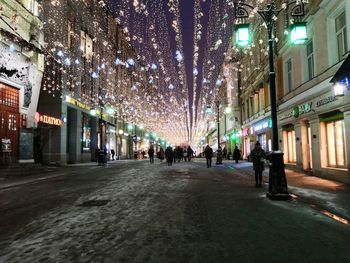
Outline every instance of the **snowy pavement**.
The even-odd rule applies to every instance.
[[[281,262],[350,262],[350,253],[347,248],[350,241],[350,226],[335,220],[313,208],[310,203],[322,204],[324,199],[331,203],[324,204],[331,206],[338,197],[336,193],[325,197],[320,193],[306,189],[302,192],[300,187],[291,187],[291,191],[298,192],[298,197],[290,201],[276,202],[265,198],[267,187],[254,189],[251,177],[243,167],[231,165],[217,166],[207,169],[202,161],[191,163],[178,163],[168,168],[165,163],[150,165],[147,161],[135,162],[116,163],[106,167],[80,167],[65,176],[36,184],[0,191],[0,212],[8,222],[6,233],[0,237],[0,262]],[[33,214],[24,209],[36,202],[39,212]],[[106,205],[94,206],[85,206],[86,201],[104,201]],[[12,224],[11,220],[16,221],[15,217],[25,217],[28,212],[28,219]],[[346,217],[349,211],[343,211]],[[338,212],[343,208],[336,207]]]

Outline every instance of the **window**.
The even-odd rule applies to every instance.
[[[335,20],[336,38],[337,42],[338,60],[338,61],[342,59],[348,48],[347,45],[346,20],[345,11],[339,15]]]
[[[81,44],[80,48],[83,53],[83,56],[89,61],[93,60],[92,59],[93,53],[93,41],[91,37],[83,30],[81,30]]]
[[[82,126],[82,151],[85,152],[89,152],[91,148],[91,119],[85,114],[83,114]]]
[[[33,14],[34,16],[38,16],[38,4],[36,0],[25,0],[23,3],[23,4],[27,10]]]
[[[290,59],[288,59],[285,65],[286,71],[286,77],[285,90],[286,94],[292,91],[292,60]]]
[[[327,148],[328,162],[328,166],[332,167],[336,167],[343,168],[346,166],[345,159],[345,137],[344,120],[340,120],[336,121],[328,122],[326,124],[326,134]]]
[[[253,104],[254,108],[254,114],[258,113],[259,111],[259,93],[255,93],[254,96],[254,106]]]
[[[295,136],[295,131],[293,130],[287,132],[287,137],[288,155],[288,162],[291,163],[295,163],[296,161],[296,153]]]
[[[8,117],[8,130],[11,131],[16,131],[17,129],[17,115],[15,114],[9,114]]]
[[[19,109],[19,92],[17,89],[9,87],[3,84],[0,84],[0,105],[2,105],[13,108],[14,109]]]
[[[5,125],[5,113],[4,112],[0,112],[0,129],[4,129]]]
[[[259,93],[259,111],[261,111],[265,109],[265,99],[264,88],[260,88]]]
[[[307,61],[308,69],[308,80],[311,80],[314,76],[314,58],[313,43],[311,40],[306,46]]]
[[[68,19],[67,35],[67,46],[69,49],[72,48],[73,44],[73,35],[74,33],[73,22],[69,20]]]
[[[266,146],[267,146],[266,142],[267,144],[266,139],[266,134],[259,134],[258,137],[258,141],[260,142],[262,149],[266,150],[267,149]]]

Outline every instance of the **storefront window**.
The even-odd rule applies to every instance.
[[[262,148],[266,151],[267,147],[266,148],[267,144],[266,139],[266,134],[261,134],[259,135],[258,136],[258,140],[260,143]]]
[[[83,114],[82,131],[82,148],[83,152],[89,152],[91,148],[91,119],[87,115]]]
[[[343,119],[338,121],[326,122],[326,132],[327,146],[328,162],[328,166],[333,167],[339,167],[341,168],[345,167],[345,143],[344,145],[345,137],[344,123]]]
[[[293,130],[287,132],[288,150],[288,162],[291,163],[295,163],[296,161],[296,154],[295,137],[295,131]]]

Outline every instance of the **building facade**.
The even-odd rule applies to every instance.
[[[38,18],[38,3],[34,0],[1,0],[0,5],[1,9],[0,14],[0,137],[2,145],[2,155],[1,162],[32,162],[34,149],[33,139],[36,126],[36,120],[35,118],[44,68],[43,43],[42,21]]]
[[[35,136],[35,142],[37,146],[36,157],[37,162],[62,164],[94,161],[99,150],[106,148],[109,153],[112,148],[116,154],[116,158],[130,158],[133,154],[133,146],[132,134],[127,131],[123,113],[124,108],[123,99],[130,94],[134,76],[128,68],[137,66],[137,54],[127,40],[121,26],[117,23],[108,7],[102,1],[88,0],[75,1],[67,0],[64,4],[58,1],[43,1],[41,16],[45,24],[44,30],[45,36],[45,71],[38,109],[38,117],[45,116],[54,120],[62,120],[55,123],[39,121]]]
[[[330,81],[349,52],[350,34],[350,2],[341,0],[333,1],[311,1],[306,7],[306,14],[303,20],[307,23],[308,39],[304,45],[292,46],[284,33],[285,29],[285,22],[283,16],[277,20],[275,35],[276,39],[276,50],[275,57],[278,112],[279,144],[280,148],[284,153],[284,160],[288,168],[308,172],[318,176],[344,181],[350,181],[350,160],[349,93],[346,89],[343,96],[338,96],[334,91],[334,85]],[[265,30],[257,30],[252,45],[245,51],[241,63],[245,66],[235,65],[241,73],[242,105],[242,141],[244,141],[244,156],[248,157],[250,151],[257,140],[261,143],[263,148],[268,151],[272,150],[271,143],[272,137],[269,101],[270,96],[268,82],[267,39]]]

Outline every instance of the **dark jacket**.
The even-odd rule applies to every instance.
[[[253,163],[253,169],[257,171],[263,171],[264,169],[264,167],[266,155],[264,150],[260,148],[261,149],[257,149],[255,148],[251,151],[250,156]]]
[[[208,146],[208,147],[205,148],[204,153],[205,157],[208,158],[212,158],[213,154],[213,152],[212,148]]]
[[[233,159],[235,160],[239,160],[241,156],[240,150],[237,148],[235,148],[233,154]]]
[[[154,155],[154,149],[152,148],[151,147],[148,151],[148,153],[149,157],[153,157]]]
[[[167,147],[165,153],[166,158],[168,163],[172,163],[174,159],[174,153],[171,147]]]

